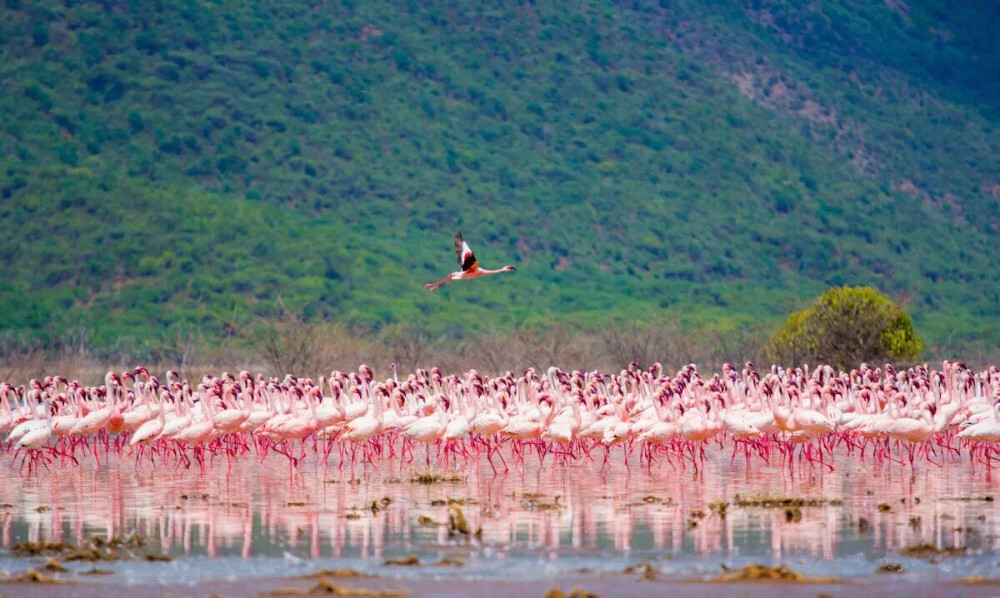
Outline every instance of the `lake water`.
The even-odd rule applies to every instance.
[[[525,464],[496,475],[485,460],[427,469],[418,450],[418,464],[383,463],[358,467],[353,477],[347,467],[319,466],[312,455],[292,474],[284,457],[218,459],[206,469],[144,464],[114,457],[98,468],[91,458],[76,466],[20,474],[10,454],[0,455],[0,570],[21,571],[46,559],[17,557],[10,552],[17,543],[46,541],[79,544],[92,537],[140,537],[145,542],[141,552],[172,555],[172,562],[148,562],[136,559],[99,562],[97,566],[113,574],[99,578],[102,583],[186,583],[299,575],[320,568],[346,567],[393,578],[546,579],[561,575],[615,573],[641,562],[652,563],[661,579],[709,580],[726,567],[784,564],[806,575],[849,580],[873,579],[880,564],[895,563],[903,566],[895,581],[940,582],[971,577],[1000,578],[1000,510],[991,499],[999,492],[995,474],[981,467],[973,471],[966,462],[918,463],[915,471],[900,465],[879,466],[842,454],[834,459],[834,470],[797,464],[794,470],[754,459],[749,469],[740,458],[730,465],[730,453],[714,446],[700,471],[661,460],[649,468],[635,460],[625,469],[619,448],[608,467],[602,469],[602,448],[568,466],[548,457],[543,468],[529,452]],[[923,544],[959,551],[905,557],[905,549]],[[805,499],[805,506],[763,506],[761,498]],[[385,566],[385,560],[414,556],[420,566]],[[415,477],[430,472],[447,478],[431,484],[417,483]],[[69,576],[95,565],[68,561]],[[443,560],[462,566],[434,566]]]

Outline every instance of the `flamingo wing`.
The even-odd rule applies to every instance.
[[[463,239],[461,232],[459,232],[455,235],[454,242],[456,256],[461,269],[464,272],[475,270],[478,266],[477,261],[470,247]]]

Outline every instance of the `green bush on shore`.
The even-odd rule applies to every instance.
[[[871,287],[845,287],[832,288],[822,294],[809,308],[789,315],[784,326],[773,335],[769,348],[769,355],[776,361],[789,364],[814,363],[828,363],[843,369],[857,366],[860,362],[900,361],[904,363],[914,360],[924,348],[924,342],[916,335],[910,316],[888,297]]]

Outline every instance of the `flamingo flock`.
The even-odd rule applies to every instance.
[[[461,375],[443,375],[439,369],[419,369],[401,380],[393,363],[391,377],[380,381],[369,366],[361,365],[357,373],[335,371],[316,380],[288,375],[281,380],[247,372],[207,376],[194,385],[170,370],[162,381],[143,368],[106,375],[103,385],[88,387],[59,375],[29,382],[26,388],[0,382],[0,437],[7,452],[22,456],[29,470],[55,462],[68,467],[89,456],[99,463],[112,452],[155,466],[157,461],[189,467],[194,460],[203,468],[223,457],[229,462],[249,453],[263,460],[272,452],[285,456],[293,468],[312,452],[326,464],[337,449],[339,466],[414,461],[422,444],[428,467],[433,453],[440,464],[467,462],[484,456],[496,471],[496,457],[507,470],[509,456],[518,464],[534,452],[542,465],[549,454],[563,462],[600,459],[605,467],[619,446],[627,467],[637,447],[640,464],[651,466],[664,461],[675,467],[699,466],[709,445],[732,449],[731,462],[742,454],[748,468],[755,458],[792,467],[795,462],[832,469],[834,451],[901,464],[921,459],[938,466],[963,457],[990,468],[1000,459],[1000,372],[995,366],[977,373],[960,362],[944,361],[941,371],[920,366],[898,372],[890,365],[836,371],[830,366],[783,368],[775,365],[762,374],[749,362],[740,370],[728,364],[707,378],[691,363],[670,376],[657,363],[645,371],[635,363],[618,373],[527,369],[522,375],[484,376],[473,369]]]

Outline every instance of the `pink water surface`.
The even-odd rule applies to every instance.
[[[600,456],[565,466],[549,460],[540,468],[535,459],[498,476],[484,460],[432,471],[458,480],[425,485],[411,480],[428,468],[388,462],[359,468],[355,474],[308,460],[292,473],[283,457],[269,457],[263,463],[246,455],[230,465],[218,461],[207,469],[141,465],[111,456],[110,462],[20,475],[9,455],[0,457],[0,467],[8,468],[0,488],[0,569],[20,570],[27,564],[7,551],[17,542],[46,540],[78,543],[94,535],[113,537],[136,533],[146,538],[151,549],[178,557],[173,563],[117,562],[99,564],[127,583],[172,581],[181,575],[195,581],[286,575],[320,567],[346,566],[403,578],[440,577],[443,568],[383,566],[385,558],[416,554],[425,565],[447,557],[460,559],[466,566],[448,569],[446,574],[466,579],[547,576],[577,571],[616,572],[639,561],[653,562],[668,579],[709,579],[724,565],[785,563],[810,575],[856,578],[872,577],[880,562],[904,563],[906,573],[896,579],[940,581],[974,575],[1000,579],[1000,513],[991,499],[999,488],[994,473],[955,461],[944,465],[918,464],[916,471],[897,465],[879,467],[839,454],[831,471],[821,467],[786,468],[754,462],[749,468],[718,449],[710,449],[703,469],[677,468],[665,462],[625,468],[619,460],[602,469]],[[782,508],[738,507],[736,495],[829,499],[835,504],[801,507],[801,517]],[[900,549],[922,543],[967,548],[964,556],[921,559],[900,557]],[[448,518],[460,508],[471,534],[449,533]],[[724,514],[711,510],[713,501],[729,502]]]

